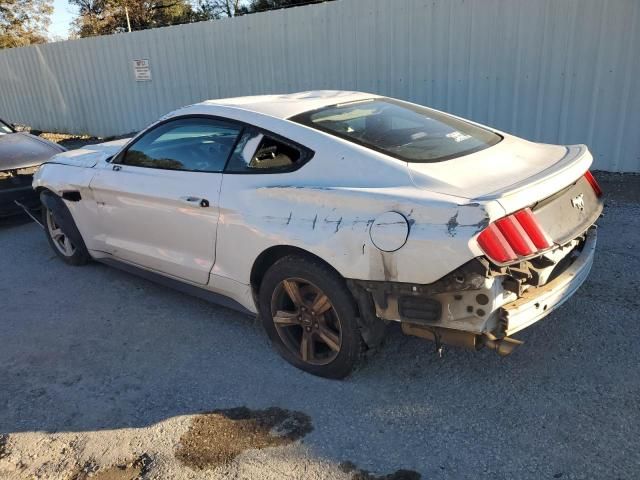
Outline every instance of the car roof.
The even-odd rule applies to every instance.
[[[227,98],[205,101],[180,110],[181,115],[191,108],[200,110],[204,107],[211,106],[222,106],[240,109],[259,113],[282,119],[286,119],[305,112],[332,105],[380,97],[379,96],[362,92],[331,90],[319,90],[315,91],[308,91],[289,94],[261,95]]]

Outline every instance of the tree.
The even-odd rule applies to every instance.
[[[147,29],[185,23],[231,17],[267,10],[311,3],[325,0],[69,0],[71,4],[76,5],[79,10],[79,15],[74,21],[74,34],[80,37],[86,37],[124,32],[128,31],[130,24],[131,30]],[[127,13],[129,18],[129,24],[127,20]]]
[[[197,14],[199,20],[206,20],[217,19],[225,17],[232,17],[246,13],[245,1],[241,0],[197,0],[195,5]]]
[[[331,0],[198,0],[197,5],[198,11],[202,13],[200,20],[207,20],[225,17],[230,17],[270,10],[322,2]]]
[[[250,0],[248,7],[247,6],[248,13],[253,13],[263,11],[304,5],[314,3],[320,3],[324,1],[332,1],[330,0]]]
[[[52,0],[0,0],[0,49],[16,47],[39,43],[43,43],[47,41],[47,34],[46,30],[50,21],[50,16],[53,11]]]
[[[199,19],[188,0],[70,0],[70,3],[78,6],[79,14],[73,23],[75,32],[79,37],[84,37],[117,33],[129,31],[129,24],[132,30],[137,30],[160,27],[190,22]]]

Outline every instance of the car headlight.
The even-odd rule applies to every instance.
[[[37,171],[40,166],[36,165],[37,166],[33,166],[19,169],[16,170],[16,174],[19,175],[32,175]]]

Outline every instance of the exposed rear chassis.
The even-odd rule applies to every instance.
[[[521,342],[509,336],[540,320],[564,303],[582,284],[588,276],[593,262],[597,233],[593,225],[587,231],[582,242],[570,251],[572,261],[560,274],[543,285],[529,288],[521,292],[506,285],[509,281],[509,276],[495,276],[486,261],[477,259],[465,265],[433,284],[421,285],[350,280],[349,285],[359,304],[365,330],[366,341],[367,325],[371,325],[374,318],[401,322],[403,333],[429,339],[436,342],[437,346],[447,344],[476,349],[486,346],[496,350],[501,355],[509,354]]]
[[[512,335],[540,320],[560,306],[574,294],[587,278],[592,267],[597,239],[596,227],[592,226],[587,232],[586,238],[580,254],[566,270],[555,279],[544,285],[527,291],[517,300],[507,304],[502,307],[504,317],[507,321],[506,336]]]

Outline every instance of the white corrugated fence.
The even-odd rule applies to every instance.
[[[343,89],[367,91],[403,98],[476,120],[533,140],[562,144],[587,143],[594,154],[596,168],[613,171],[640,171],[640,0],[340,0],[328,3],[267,12],[235,18],[0,51],[0,117],[42,130],[110,136],[137,130],[175,108],[210,98],[267,93],[281,93],[315,89]],[[140,67],[138,74],[151,80],[136,81],[133,60],[148,60],[149,70]]]

